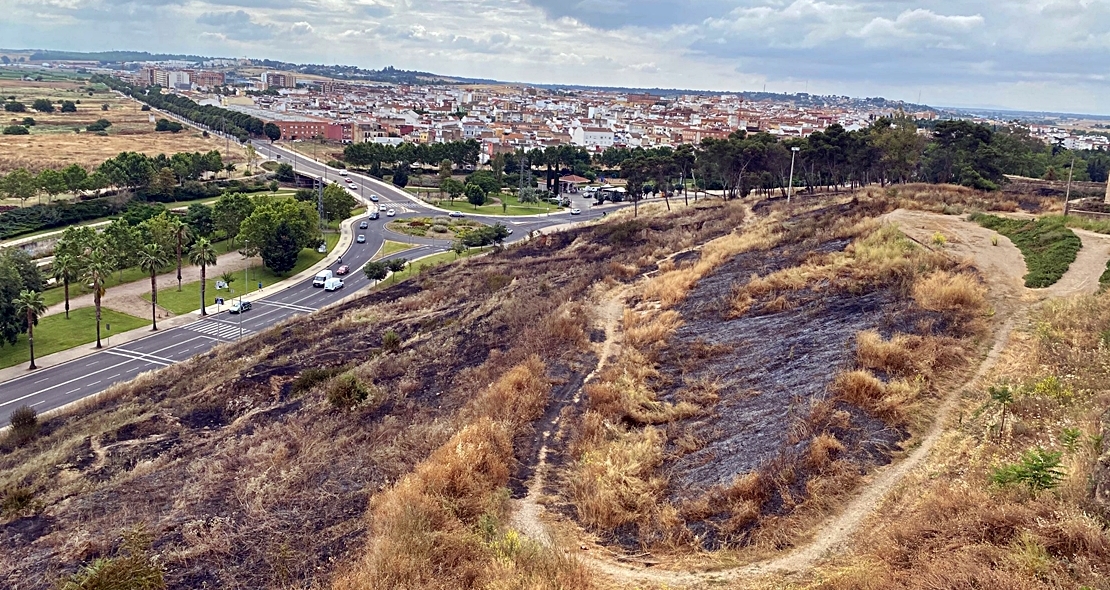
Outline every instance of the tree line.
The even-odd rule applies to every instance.
[[[150,106],[176,115],[211,129],[223,131],[243,142],[253,137],[260,138],[264,136],[265,122],[257,117],[212,105],[203,106],[184,96],[173,94],[163,94],[161,87],[155,85],[143,88],[135,86],[113,76],[98,74],[91,76],[90,83],[102,83],[111,88]]]
[[[196,152],[183,152],[167,156],[163,153],[153,157],[138,152],[123,152],[103,162],[92,173],[76,163],[59,170],[47,168],[35,174],[24,168],[19,168],[0,178],[0,193],[10,199],[17,199],[25,206],[26,201],[45,194],[51,202],[58,194],[69,193],[79,196],[87,192],[93,192],[108,188],[140,190],[149,189],[154,194],[165,194],[186,181],[196,181],[206,173],[233,172],[234,164],[224,164],[221,154],[215,149],[206,153]]]
[[[936,121],[930,133],[920,133],[917,122],[902,114],[878,119],[867,128],[849,132],[837,123],[806,138],[780,139],[767,133],[736,132],[724,139],[704,139],[700,144],[648,149],[613,147],[598,155],[592,163],[602,170],[616,171],[628,181],[627,194],[661,193],[668,195],[691,179],[698,188],[724,191],[726,198],[742,197],[754,191],[784,195],[791,184],[801,190],[852,188],[872,184],[920,182],[957,184],[983,190],[998,190],[1006,174],[1049,179],[1105,182],[1110,168],[1110,155],[1102,152],[1065,150],[1061,145],[1049,145],[1030,135],[1027,129],[1015,125],[997,127],[961,120]]]

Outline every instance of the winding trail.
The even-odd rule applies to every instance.
[[[813,568],[834,551],[847,545],[853,535],[888,494],[909,474],[923,465],[947,429],[964,393],[980,387],[1005,350],[1013,329],[1033,306],[1047,299],[1096,292],[1099,278],[1110,258],[1110,236],[1077,230],[1084,247],[1065,275],[1054,285],[1045,289],[1027,289],[1022,282],[1026,269],[1021,252],[1007,239],[960,217],[900,209],[883,217],[883,222],[896,224],[908,236],[926,247],[936,248],[930,243],[938,232],[947,238],[943,250],[958,258],[968,259],[981,273],[994,308],[995,328],[989,350],[972,378],[943,398],[932,424],[918,446],[902,460],[874,471],[853,499],[837,513],[822,523],[811,541],[783,555],[741,566],[711,571],[689,571],[632,565],[599,551],[575,553],[575,557],[592,569],[623,584],[633,581],[670,587],[695,587],[742,581],[755,581],[765,575],[801,573]],[[539,462],[526,497],[517,503],[512,525],[530,538],[551,547],[556,545],[552,530],[543,519],[544,508],[538,501],[543,491],[547,443],[540,450]],[[608,295],[600,307],[606,337],[601,346],[598,365],[585,381],[589,382],[615,355],[619,345],[618,323],[624,308],[625,290]],[[584,533],[578,529],[579,539],[584,539]]]

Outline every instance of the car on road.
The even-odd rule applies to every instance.
[[[229,314],[238,314],[250,310],[252,306],[251,302],[246,300],[237,300],[232,302],[231,306],[229,309]]]
[[[506,228],[506,233],[510,235],[512,235],[514,232],[515,231],[511,228]]]
[[[449,213],[449,217],[460,218],[466,216],[461,212],[457,211],[453,211]]]
[[[356,239],[357,244],[358,243],[365,243],[366,239],[364,234],[359,234]]]
[[[372,211],[367,217],[371,220],[375,220],[379,219],[379,212],[377,211]]]
[[[379,199],[377,195],[371,194],[370,197],[369,197],[372,202],[378,202]]]
[[[345,275],[349,273],[349,266],[347,265],[341,265],[336,271],[335,275],[340,276]]]
[[[361,222],[360,221],[359,229],[368,229],[369,225],[367,221],[365,220]]]
[[[570,210],[570,214],[573,215],[580,215],[582,211],[578,208],[574,208]]]
[[[348,171],[344,169],[342,169],[339,171],[339,175],[342,176],[348,176]]]
[[[396,215],[396,211],[395,210],[391,208],[392,209],[388,209],[386,213],[387,217],[392,217]]]
[[[344,284],[342,279],[336,278],[332,278],[325,282],[324,289],[326,291],[335,291],[339,289],[343,288]]]
[[[330,279],[334,276],[331,270],[324,270],[315,275],[312,284],[313,287],[322,287],[325,285],[326,281]]]

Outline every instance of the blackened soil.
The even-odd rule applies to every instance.
[[[698,497],[717,486],[729,486],[737,476],[756,470],[782,453],[803,451],[807,442],[791,440],[791,427],[808,416],[811,402],[826,398],[827,388],[837,372],[852,365],[854,354],[853,343],[857,332],[874,329],[885,335],[923,324],[927,315],[902,303],[893,288],[881,288],[858,294],[829,288],[821,292],[803,291],[794,295],[791,309],[774,313],[760,311],[760,307],[736,319],[724,320],[733,286],[745,284],[753,274],[761,275],[797,265],[814,253],[840,251],[848,244],[842,239],[809,246],[782,246],[766,252],[742,253],[694,287],[679,310],[684,322],[673,337],[661,362],[662,376],[655,387],[668,402],[683,399],[696,387],[711,383],[720,399],[700,415],[671,426],[673,431],[692,433],[702,444],[692,452],[670,445],[664,472],[669,476],[671,501]],[[850,408],[851,428],[834,434],[847,448],[848,456],[864,468],[889,461],[890,452],[906,434],[861,411]],[[773,502],[764,509],[776,513],[782,508]],[[797,484],[804,489],[804,477]]]

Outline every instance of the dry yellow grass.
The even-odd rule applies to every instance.
[[[467,405],[460,417],[463,427],[391,489],[374,497],[370,509],[371,536],[365,556],[332,584],[338,590],[373,588],[452,589],[461,588],[591,588],[592,581],[584,566],[554,550],[525,539],[504,525],[508,516],[507,494],[503,493],[513,466],[513,437],[542,412],[550,390],[543,363],[536,356],[511,369]]]
[[[242,149],[232,142],[229,147],[223,139],[207,138],[190,127],[177,134],[154,132],[154,123],[149,121],[150,112],[143,112],[139,103],[112,93],[98,92],[92,96],[78,91],[83,85],[69,82],[49,82],[36,83],[14,80],[0,80],[0,94],[15,97],[29,106],[26,113],[3,113],[5,124],[17,123],[25,117],[33,117],[36,122],[29,135],[0,135],[0,175],[22,166],[36,172],[45,168],[60,168],[76,163],[90,169],[124,151],[134,151],[150,155],[219,150],[227,162],[244,162]],[[39,113],[29,108],[34,98],[48,98],[52,100],[81,100],[76,113]],[[85,132],[83,128],[102,118],[113,122],[106,137]],[[102,104],[109,104],[109,110],[102,111]],[[82,133],[74,133],[74,128],[80,128]]]

